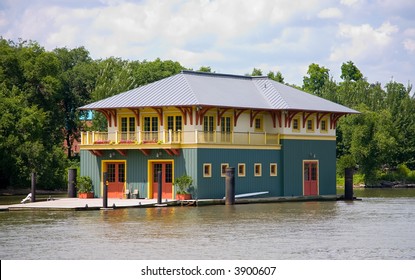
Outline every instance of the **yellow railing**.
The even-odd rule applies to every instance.
[[[214,131],[210,132],[200,131],[170,131],[140,131],[127,133],[115,132],[82,132],[81,137],[81,145],[116,144],[124,145],[159,144],[195,144],[248,145],[279,145],[280,141],[279,134],[262,132],[220,132]]]

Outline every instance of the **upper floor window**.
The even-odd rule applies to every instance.
[[[135,140],[135,132],[136,126],[135,121],[135,117],[121,117],[121,141],[130,140]]]
[[[221,166],[221,177],[226,177],[226,170],[229,166],[229,164],[227,163],[222,163]]]
[[[306,124],[307,126],[307,132],[314,132],[314,119],[310,118],[308,119],[307,120]]]
[[[241,177],[245,177],[246,175],[246,165],[243,163],[239,163],[238,166],[238,176]]]
[[[257,177],[262,176],[262,164],[260,163],[255,163],[254,166],[254,176]]]
[[[294,118],[292,121],[292,130],[295,132],[299,132],[300,130],[300,118],[296,117],[298,118]]]
[[[323,119],[322,121],[321,119],[320,128],[321,132],[326,132],[324,133],[328,132],[327,121],[327,119]]]
[[[212,175],[211,171],[212,167],[210,163],[207,163],[203,164],[203,177],[211,177]]]
[[[256,117],[254,121],[255,125],[255,131],[263,131],[263,120],[262,116],[258,116],[260,117]]]
[[[182,116],[178,115],[173,115],[175,116],[167,116],[167,130],[177,131],[181,131],[182,129]]]

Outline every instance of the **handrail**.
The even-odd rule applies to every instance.
[[[118,145],[134,145],[157,144],[210,144],[233,145],[280,145],[280,139],[279,134],[275,133],[259,132],[240,132],[202,131],[192,130],[194,131],[175,131],[169,130],[167,131],[140,131],[125,133],[127,132],[94,132],[89,131],[81,133],[81,145],[97,145],[101,144]]]

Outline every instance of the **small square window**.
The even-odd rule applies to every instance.
[[[254,166],[254,176],[257,177],[262,176],[262,164],[259,163],[255,163]]]
[[[226,177],[226,170],[229,166],[229,164],[227,163],[222,163],[221,166],[221,177]]]
[[[246,175],[246,165],[243,163],[239,163],[238,166],[238,176],[241,177],[245,177]]]
[[[271,163],[270,166],[270,176],[277,176],[277,164],[275,163]]]
[[[207,163],[203,164],[203,177],[210,177],[212,176],[211,171],[212,167],[211,169],[211,165],[210,163]]]

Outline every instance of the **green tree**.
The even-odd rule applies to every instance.
[[[341,69],[341,79],[345,80],[346,81],[358,81],[362,79],[363,79],[363,75],[360,71],[354,64],[352,61],[348,61],[348,62],[342,64]]]
[[[262,76],[263,74],[262,75],[262,70],[258,68],[254,68],[251,74],[251,76]]]
[[[320,97],[322,93],[322,89],[325,83],[329,81],[329,69],[320,66],[317,64],[313,63],[311,64],[310,64],[307,72],[308,76],[304,76],[303,79],[303,90],[314,94]]]
[[[275,73],[271,71],[267,74],[268,78],[269,78],[276,81],[280,83],[284,83],[284,77],[283,77],[281,72],[279,71],[275,72]]]

